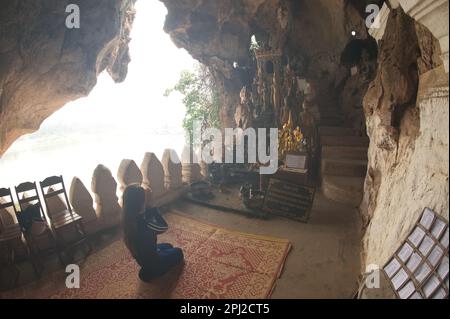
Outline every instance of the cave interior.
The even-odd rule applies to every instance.
[[[146,154],[142,165],[125,160],[121,163],[117,183],[107,168],[100,165],[94,173],[91,193],[79,180],[72,181],[69,197],[74,208],[89,212],[82,216],[89,235],[95,235],[93,255],[121,237],[118,228],[122,199],[115,197],[114,189],[138,182],[151,190],[155,206],[174,208],[199,219],[238,231],[289,239],[292,248],[271,297],[281,298],[404,298],[408,284],[392,289],[387,278],[379,289],[361,289],[370,266],[382,268],[389,263],[426,208],[434,211],[436,222],[443,220],[446,224],[440,247],[444,250],[438,264],[446,262],[447,270],[440,280],[443,284],[428,293],[426,284],[411,280],[418,292],[407,296],[448,298],[448,26],[448,1],[438,1],[388,0],[160,0],[168,9],[164,29],[177,47],[186,49],[193,58],[207,67],[217,88],[220,102],[220,129],[279,129],[280,170],[271,176],[259,175],[253,186],[267,198],[256,210],[267,208],[271,178],[311,190],[310,206],[300,222],[277,215],[263,219],[247,205],[242,209],[242,180],[232,186],[225,186],[225,170],[244,174],[244,182],[252,183],[255,163],[231,165],[185,163],[183,153],[180,164],[171,164],[169,151],[159,160],[151,153]],[[0,155],[21,136],[37,131],[43,121],[67,103],[88,95],[96,84],[97,76],[105,69],[116,83],[125,81],[130,60],[128,46],[133,25],[135,0],[76,0],[82,15],[82,26],[76,33],[64,26],[68,1],[32,1],[13,0],[0,4]],[[217,202],[192,199],[190,184],[205,180],[214,184]],[[23,257],[17,267],[21,273],[20,285],[25,286],[36,279]],[[294,171],[288,169],[287,156],[305,155],[307,165]],[[55,254],[46,257],[45,272],[50,274],[61,269]],[[369,6],[379,8],[378,20],[368,24]],[[2,251],[6,265],[13,245]],[[3,230],[14,222],[2,215]],[[2,280],[8,271],[2,260]],[[281,207],[280,203],[267,209],[273,211]]]

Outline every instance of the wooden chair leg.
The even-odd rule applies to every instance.
[[[19,283],[20,273],[20,271],[14,266],[10,263],[9,262],[5,264],[4,263],[0,263],[1,276],[4,277],[4,270],[7,271],[11,271],[13,274],[13,282],[9,281],[5,282],[0,285],[0,292],[9,290],[13,288],[17,288]],[[7,276],[6,277],[11,278],[9,272]]]
[[[19,283],[20,275],[20,271],[17,265],[16,264],[15,252],[14,248],[11,243],[11,263],[13,268],[16,272],[15,278],[14,281],[14,287],[18,287]]]
[[[16,264],[15,252],[13,244],[13,241],[9,241],[7,244],[8,263],[10,264],[10,268],[15,272],[14,279],[14,287],[17,287],[19,282],[20,276],[20,271],[17,265]]]
[[[51,245],[53,244],[55,247],[55,249],[58,249],[58,243],[55,237],[55,236],[50,229],[47,229],[46,231],[48,238],[50,246]]]
[[[86,243],[85,245],[87,246],[88,250],[86,255],[90,255],[93,249],[92,244],[85,230],[84,225],[82,222],[79,222],[78,224],[81,230]]]
[[[39,264],[41,267],[41,269],[39,271],[38,264],[37,255],[36,255],[31,246],[27,237],[25,237],[25,240],[24,247],[26,251],[27,257],[31,264],[33,268],[36,278],[40,278],[43,270],[43,266],[40,260],[39,259]]]
[[[44,268],[43,263],[41,257],[41,251],[39,246],[34,237],[30,234],[25,234],[26,243],[30,253],[30,257],[32,260],[34,270],[37,277],[40,278],[41,274],[42,273]],[[37,264],[39,264],[41,268],[41,270],[37,272]]]
[[[78,226],[78,223],[76,222],[71,224],[73,227],[75,231],[76,236],[77,236],[75,240],[78,244],[78,241],[83,239],[83,235]],[[70,247],[71,251],[72,259],[75,259],[76,250],[76,246],[79,246],[77,245],[71,245]],[[78,239],[79,238],[81,239]]]
[[[12,260],[12,256],[10,248],[10,242],[2,242],[0,246],[2,255],[0,261],[0,271],[1,279],[7,279],[7,281],[1,283],[0,287],[0,291],[4,291],[10,289],[11,289],[11,281],[8,280],[12,277],[10,272],[14,272],[14,285],[16,285],[17,277],[17,270],[14,266]]]
[[[56,251],[59,261],[60,262],[62,266],[66,266],[66,263],[63,257],[64,243],[63,239],[62,237],[60,241],[59,238],[60,234],[55,230],[55,234],[52,233],[49,228],[48,233],[48,235],[51,240],[54,244],[56,249]]]
[[[30,256],[30,262],[32,265],[35,276],[37,279],[41,278],[43,271],[44,267],[43,267],[42,263],[38,262],[37,261],[34,257]]]

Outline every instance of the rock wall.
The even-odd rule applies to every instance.
[[[429,207],[448,219],[448,184],[448,155],[449,137],[448,76],[441,64],[439,44],[429,31],[406,15],[401,8],[391,11],[380,47],[378,62],[379,66],[375,80],[370,84],[364,103],[368,134],[371,140],[369,151],[369,165],[365,188],[365,196],[361,209],[367,230],[363,242],[363,265],[374,264],[383,266],[418,219],[425,207]]]
[[[123,81],[126,77],[129,58],[128,49],[129,35],[134,17],[134,0],[76,0],[80,10],[80,29],[70,29],[66,28],[66,6],[73,2],[66,0],[60,1],[38,0],[32,1],[10,0],[0,3],[0,155],[21,135],[33,132],[39,128],[42,121],[68,102],[88,95],[96,83],[97,75],[106,69],[113,79],[117,82]]]
[[[166,5],[168,12],[164,29],[171,37],[176,45],[184,48],[195,58],[210,68],[221,93],[221,122],[223,127],[269,127],[279,126],[287,121],[288,113],[292,112],[294,124],[300,124],[299,116],[307,94],[300,83],[304,80],[313,87],[314,95],[309,102],[315,106],[337,111],[341,110],[340,93],[346,87],[350,93],[357,90],[357,106],[362,115],[362,93],[368,88],[361,85],[346,85],[352,65],[361,63],[358,52],[352,61],[343,64],[341,56],[351,41],[357,39],[366,45],[369,40],[363,17],[366,1],[330,0],[241,0],[237,1],[225,0],[221,1],[193,0],[180,1],[174,0],[160,0]],[[257,41],[257,49],[252,42],[252,39]]]

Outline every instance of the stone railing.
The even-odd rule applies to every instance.
[[[117,183],[110,169],[103,165],[98,165],[93,173],[91,187],[94,198],[81,180],[77,177],[73,178],[68,193],[70,202],[75,212],[82,216],[86,232],[90,235],[119,225],[121,220],[122,199],[117,196],[118,186],[121,194],[128,185],[139,184],[146,190],[148,197],[147,207],[159,207],[167,205],[178,199],[189,190],[189,184],[204,178],[201,172],[201,164],[196,164],[196,160],[191,160],[189,148],[183,150],[182,161],[178,161],[178,156],[175,151],[169,149],[165,151],[161,161],[152,153],[146,153],[140,167],[132,160],[124,159],[120,164],[117,174]],[[53,212],[58,212],[67,209],[67,204],[58,196],[47,201],[48,208]],[[18,223],[11,211],[0,210],[0,219],[5,225]],[[49,248],[52,244],[46,236],[40,236],[35,238],[41,248]],[[70,240],[76,238],[74,228],[67,226],[64,230],[64,238]],[[19,256],[24,253],[20,245],[16,245]]]

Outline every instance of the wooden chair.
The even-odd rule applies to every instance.
[[[64,266],[64,262],[60,251],[59,246],[53,233],[47,218],[43,210],[42,203],[39,196],[38,189],[36,183],[29,182],[25,182],[15,187],[15,189],[21,211],[23,211],[30,205],[35,204],[39,205],[40,213],[41,217],[44,222],[38,225],[42,227],[41,231],[35,233],[32,228],[26,235],[29,240],[30,247],[35,254],[41,257],[46,253],[46,250],[39,246],[39,240],[46,236],[50,245],[55,247],[59,260]]]
[[[31,262],[36,275],[40,275],[36,262],[29,246],[28,240],[22,231],[21,227],[18,223],[5,225],[3,223],[0,232],[0,245],[4,250],[5,253],[1,261],[6,267],[11,269],[15,273],[14,284],[17,285],[19,279],[20,271],[16,264],[16,253],[15,249],[19,243],[23,248],[26,254],[27,259]],[[18,212],[13,200],[11,190],[6,188],[0,188],[0,197],[3,201],[0,202],[0,210],[6,210],[11,209],[17,217],[18,216]]]
[[[66,190],[63,178],[62,176],[53,176],[47,178],[40,183],[41,190],[44,200],[47,214],[50,220],[50,223],[55,232],[58,241],[65,252],[81,244],[88,246],[88,254],[92,251],[92,247],[87,237],[83,222],[83,218],[72,209]],[[48,201],[52,198],[59,197],[63,195],[64,202],[66,209],[56,212],[52,212],[51,204],[50,206]],[[63,236],[63,230],[71,226],[74,227],[77,236],[76,241],[71,243],[66,241]]]

